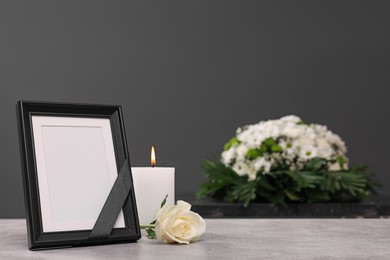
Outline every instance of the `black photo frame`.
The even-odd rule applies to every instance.
[[[18,101],[17,106],[17,111],[26,213],[29,250],[35,250],[51,248],[135,242],[141,237],[135,198],[132,182],[130,162],[121,107],[116,105],[101,105],[27,101]]]

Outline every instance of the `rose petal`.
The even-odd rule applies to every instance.
[[[191,204],[188,203],[182,200],[178,200],[177,202],[177,206],[184,212],[185,211],[190,211],[191,207]]]

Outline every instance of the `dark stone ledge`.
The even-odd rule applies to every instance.
[[[245,208],[242,204],[221,202],[213,199],[196,200],[194,194],[183,194],[177,196],[177,199],[182,199],[192,204],[192,210],[198,213],[205,218],[390,218],[390,197],[380,196],[371,197],[365,201],[354,203],[331,203],[289,204],[286,206],[267,203],[254,203]]]

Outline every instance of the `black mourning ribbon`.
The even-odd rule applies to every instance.
[[[88,238],[88,241],[94,240],[106,240],[110,235],[120,212],[133,186],[131,177],[130,164],[128,159],[126,159],[120,170],[117,178],[100,213],[94,226]]]

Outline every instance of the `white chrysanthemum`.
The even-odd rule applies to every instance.
[[[301,118],[297,116],[293,115],[288,115],[290,116],[285,116],[279,119],[279,121],[291,123],[296,124],[300,122],[302,122]]]
[[[304,130],[305,130],[303,126],[302,125],[298,125],[291,123],[289,123],[285,125],[285,126],[281,131],[281,135],[285,136],[288,138],[296,138],[304,134]]]
[[[223,152],[221,156],[222,160],[222,162],[226,165],[230,165],[231,161],[232,162],[236,155],[235,153],[235,149],[233,147]]]
[[[247,171],[248,179],[251,180],[251,181],[256,179],[257,173],[258,172],[252,164],[251,168],[250,166]]]
[[[339,149],[341,153],[346,153],[347,151],[347,150],[346,146],[344,142],[338,135],[333,133],[330,131],[328,131],[325,135],[329,143],[333,144],[334,145]]]
[[[248,149],[245,145],[245,143],[243,143],[239,144],[236,148],[236,157],[237,155],[236,159],[239,160],[245,160],[245,159]]]
[[[331,159],[331,157],[334,152],[334,151],[332,148],[330,143],[325,138],[321,137],[316,140],[317,148],[318,148],[317,155],[317,156],[328,159]]]
[[[248,174],[248,170],[249,168],[247,164],[243,161],[236,161],[232,168],[238,175],[243,176]]]
[[[302,146],[299,153],[299,159],[308,160],[314,158],[318,156],[318,150],[313,146]]]
[[[268,159],[268,160],[264,157],[260,157],[253,162],[254,167],[256,170],[256,172],[261,171],[263,171],[265,173],[269,173],[271,169],[272,165],[272,160]]]
[[[329,164],[328,168],[330,169],[328,170],[334,171],[338,171],[342,169],[339,163],[336,162],[336,163]]]

